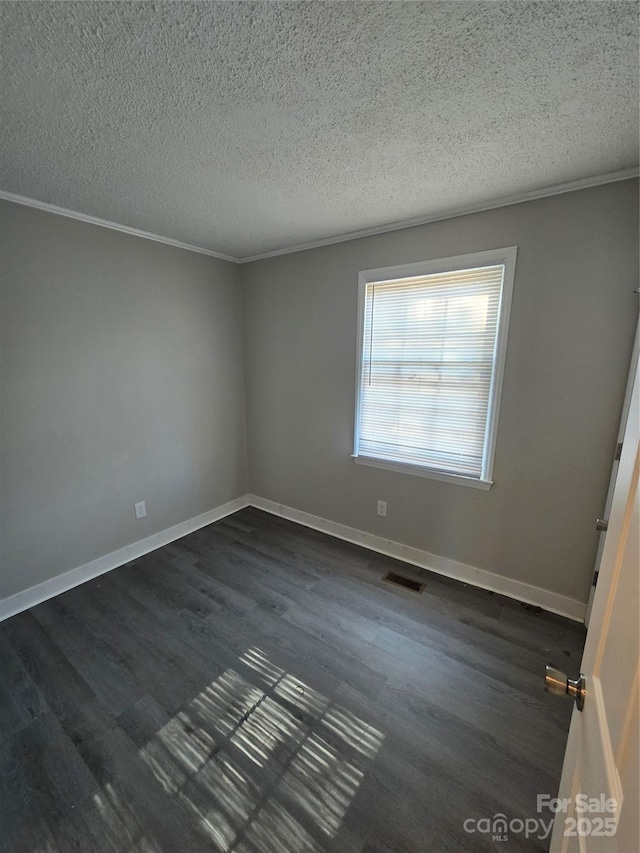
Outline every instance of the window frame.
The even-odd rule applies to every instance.
[[[493,484],[493,471],[506,356],[517,251],[517,246],[503,248],[413,263],[360,271],[358,275],[358,305],[354,447],[352,457],[356,463],[369,466],[423,477],[439,481],[460,484],[487,491]],[[456,271],[498,264],[504,264],[504,273],[498,318],[483,455],[482,473],[480,478],[440,471],[436,468],[363,455],[359,451],[364,332],[366,285],[391,279]]]

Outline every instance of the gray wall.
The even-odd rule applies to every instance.
[[[338,522],[586,601],[596,546],[593,521],[603,508],[637,314],[638,258],[637,183],[629,181],[240,266],[8,203],[0,203],[2,244],[1,369],[2,561],[0,599],[211,509],[248,491],[243,380],[246,388],[250,488],[255,494]],[[352,460],[358,270],[508,246],[519,247],[493,486],[488,492],[358,465]],[[146,499],[149,516],[136,522],[132,503]],[[374,515],[377,498],[388,500],[388,518]]]
[[[638,217],[637,181],[627,181],[257,262],[243,267],[243,287],[248,440],[251,489],[255,494],[341,523],[584,601],[587,597],[596,549],[595,519],[603,509],[638,311]],[[433,259],[517,244],[518,257],[492,490],[488,492],[358,465],[351,459],[354,411],[358,270]],[[376,498],[388,501],[388,518],[375,516]]]
[[[247,492],[239,267],[226,262],[5,202],[0,204],[3,279],[1,324],[2,348],[1,398],[3,415],[1,440],[3,553],[0,599],[210,509]],[[145,499],[149,516],[136,522],[133,503]]]

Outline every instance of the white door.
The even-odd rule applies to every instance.
[[[610,480],[602,519],[598,519],[597,530],[601,531],[599,538],[592,585],[590,591],[586,613],[585,624],[589,626],[596,586],[599,575],[600,565],[606,537],[607,521],[610,515],[614,491],[625,429],[632,395],[635,367],[638,363],[638,354],[640,347],[640,322],[639,320],[635,338],[634,347],[632,352],[631,365],[622,411],[621,420]]]
[[[582,711],[574,707],[558,797],[552,804],[556,813],[550,853],[585,851],[589,853],[636,853],[640,852],[639,807],[639,624],[640,568],[640,381],[636,354],[631,397],[599,574],[581,668],[585,678],[584,706]]]

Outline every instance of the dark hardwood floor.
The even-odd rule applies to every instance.
[[[253,509],[247,509],[0,624],[0,847],[10,853],[239,851],[277,853],[300,851],[393,851],[397,853],[546,850],[549,842],[511,832],[508,841],[493,841],[491,835],[465,832],[464,821],[491,817],[536,818],[536,794],[556,794],[572,705],[543,693],[544,664],[552,661],[577,674],[584,636],[581,626],[486,592],[430,574]],[[427,587],[421,596],[383,582],[380,578],[389,569],[419,578]]]

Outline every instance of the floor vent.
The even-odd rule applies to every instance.
[[[406,588],[418,594],[422,593],[425,587],[425,584],[397,574],[389,571],[383,578],[384,581]]]

